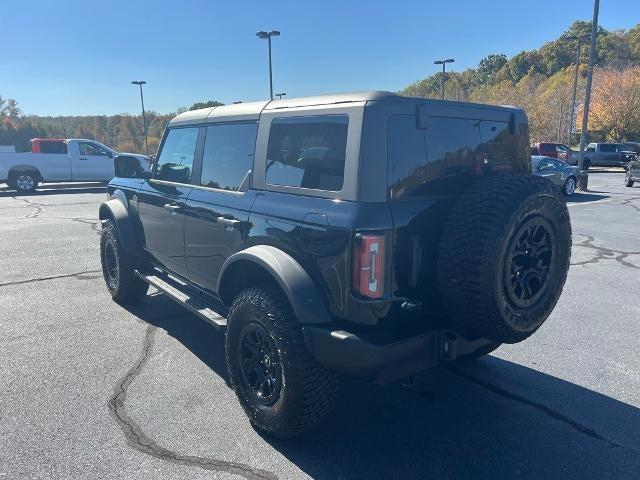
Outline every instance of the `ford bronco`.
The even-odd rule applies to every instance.
[[[167,125],[152,172],[143,172],[129,156],[116,159],[116,175],[106,188],[110,199],[100,206],[99,216],[103,223],[100,248],[104,280],[115,302],[139,301],[151,285],[225,333],[226,358],[231,384],[254,428],[283,439],[313,428],[326,418],[335,402],[338,374],[358,375],[382,384],[397,381],[441,363],[488,354],[501,344],[521,342],[537,330],[553,310],[566,280],[571,248],[571,226],[566,205],[548,180],[531,175],[527,118],[522,109],[404,97],[385,92],[363,92],[221,106],[181,113]]]

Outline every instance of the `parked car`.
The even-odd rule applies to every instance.
[[[532,168],[532,173],[546,178],[559,187],[563,195],[570,196],[575,192],[581,172],[579,167],[570,165],[563,161],[554,158],[543,156],[531,156]]]
[[[68,182],[85,181],[106,182],[114,176],[114,157],[119,153],[106,146],[93,140],[81,139],[32,139],[32,152],[22,153],[0,153],[0,183],[5,182],[11,187],[22,193],[34,191],[37,187],[39,182]],[[137,159],[144,170],[150,170],[150,162],[148,156],[135,154],[125,154]]]
[[[635,159],[629,162],[626,170],[625,177],[625,186],[629,187],[633,186],[635,182],[640,182],[640,154],[638,154]]]
[[[635,159],[636,154],[623,144],[617,143],[589,143],[584,153],[584,164],[586,169],[589,166],[604,166],[625,167],[629,161]]]
[[[576,165],[578,160],[578,152],[563,144],[551,142],[539,142],[541,143],[536,143],[531,152],[532,155],[547,156],[545,157],[559,158],[572,165]]]
[[[164,134],[152,174],[135,172],[127,157],[118,157],[118,171],[133,171],[131,178],[115,177],[106,188],[111,199],[100,205],[99,216],[103,223],[100,244],[102,269],[107,289],[117,302],[132,302],[145,296],[149,283],[226,334],[225,349],[230,381],[240,403],[256,429],[278,437],[290,437],[318,425],[330,411],[336,395],[336,372],[357,375],[384,385],[441,363],[488,354],[502,343],[518,343],[534,333],[554,308],[566,279],[571,249],[571,226],[566,204],[549,180],[531,175],[527,118],[521,109],[403,97],[387,92],[364,92],[230,105],[186,112],[172,119]]]

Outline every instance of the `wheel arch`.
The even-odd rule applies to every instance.
[[[285,294],[299,322],[307,324],[319,324],[332,322],[333,318],[328,311],[322,298],[320,291],[306,271],[295,259],[285,252],[275,247],[266,245],[259,245],[247,248],[229,257],[222,267],[218,278],[217,293],[224,304],[228,306],[232,303],[234,297],[244,289],[262,283],[271,281],[276,283]]]
[[[102,221],[111,220],[115,223],[122,242],[126,250],[135,255],[139,255],[141,252],[135,237],[133,225],[127,209],[120,199],[111,199],[101,204],[99,210],[99,219]]]
[[[26,172],[35,173],[37,181],[41,182],[45,181],[44,180],[41,173],[37,167],[30,165],[13,165],[7,173],[7,179],[10,179],[18,174],[22,172]]]

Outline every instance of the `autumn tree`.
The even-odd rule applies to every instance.
[[[607,140],[613,141],[636,140],[640,134],[640,65],[621,71],[609,69],[597,69],[594,75],[594,81],[588,126],[590,131],[600,131]],[[581,110],[578,118],[582,117]]]

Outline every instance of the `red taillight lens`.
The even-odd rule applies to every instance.
[[[358,234],[355,239],[354,248],[354,258],[353,287],[355,292],[362,296],[373,299],[379,299],[383,297],[384,289],[385,241],[385,237],[381,235],[372,235]]]

